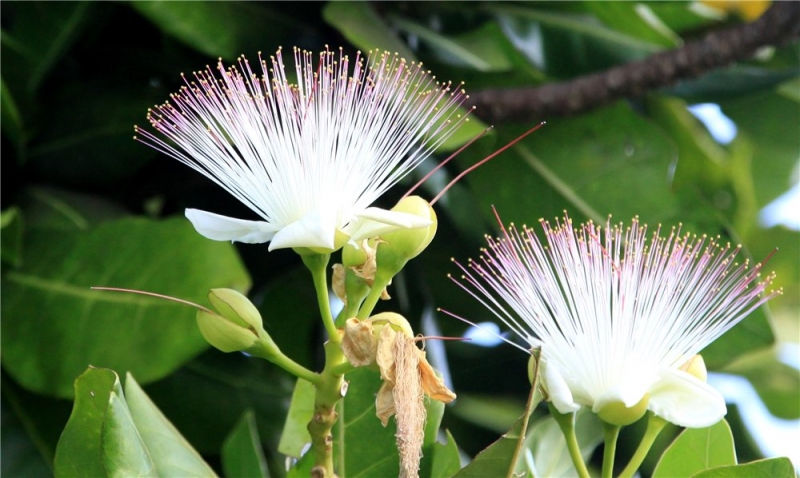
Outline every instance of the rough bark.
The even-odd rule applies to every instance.
[[[622,98],[633,98],[652,90],[672,85],[682,80],[696,78],[711,71],[739,61],[750,59],[760,48],[767,46],[778,46],[800,37],[800,2],[790,1],[776,2],[756,21],[708,33],[700,39],[688,42],[682,47],[657,53],[643,60],[626,64],[564,82],[531,87],[481,90],[471,94],[469,104],[478,107],[474,114],[489,122],[532,122],[560,116],[569,116],[589,110]]]

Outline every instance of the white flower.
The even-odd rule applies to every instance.
[[[388,53],[372,52],[365,62],[359,51],[353,63],[340,49],[338,55],[325,48],[315,66],[312,53],[294,48],[297,85],[288,82],[280,50],[270,58],[271,67],[259,55],[261,76],[257,75],[243,56],[237,66],[226,69],[219,60],[216,76],[210,67],[196,73],[167,103],[150,110],[147,117],[154,129],[170,141],[137,127],[137,139],[195,169],[220,185],[261,217],[262,221],[240,220],[190,208],[185,213],[199,233],[211,239],[256,243],[270,242],[269,250],[290,247],[338,248],[347,240],[357,241],[396,229],[428,226],[429,222],[416,216],[369,207],[382,194],[418,165],[466,119],[457,112],[466,95],[449,83],[440,83],[417,63],[410,63]]]
[[[629,228],[608,223],[604,229],[590,222],[575,230],[568,216],[554,228],[542,220],[547,245],[542,244],[531,229],[510,226],[499,239],[487,238],[489,246],[478,261],[469,261],[469,267],[459,266],[465,274],[457,284],[468,291],[533,348],[541,346],[541,380],[555,408],[562,413],[574,412],[584,404],[597,413],[634,410],[634,420],[647,409],[675,424],[688,427],[705,427],[715,423],[727,413],[724,400],[718,392],[681,368],[690,359],[777,292],[761,296],[773,276],[759,283],[760,264],[749,270],[747,261],[734,263],[740,247],[721,246],[712,239],[681,234],[678,228],[662,239],[659,228],[648,242],[647,229],[635,219]]]

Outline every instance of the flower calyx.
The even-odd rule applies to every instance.
[[[242,351],[253,352],[260,356],[268,357],[274,353],[279,352],[275,344],[263,328],[262,318],[258,310],[247,297],[235,290],[218,288],[210,290],[208,297],[216,312],[205,309],[198,310],[196,320],[201,333],[208,343],[223,352],[233,352]]]
[[[436,213],[427,201],[418,196],[409,196],[400,200],[390,211],[405,213],[431,222],[428,226],[410,229],[399,229],[385,233],[380,236],[382,244],[377,248],[376,255],[377,269],[375,274],[390,279],[402,269],[408,261],[419,255],[430,243],[435,235],[438,224]]]

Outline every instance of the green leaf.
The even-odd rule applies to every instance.
[[[281,14],[259,3],[239,2],[223,2],[219,3],[201,2],[179,2],[155,1],[153,2],[131,2],[132,6],[156,25],[164,32],[172,36],[189,46],[211,57],[222,57],[230,61],[251,49],[259,50],[266,45],[280,45],[280,40],[293,31],[305,29],[303,25],[299,24],[290,17]]]
[[[11,92],[8,88],[4,80],[0,77],[0,123],[3,135],[14,145],[17,155],[17,162],[21,164],[24,160],[23,149],[26,139],[24,135],[24,130],[23,121],[21,115]]]
[[[262,448],[253,412],[248,410],[227,437],[223,446],[222,453],[223,468],[226,476],[231,477],[255,477],[268,478],[269,474]]]
[[[6,14],[13,19],[10,29],[3,31],[4,64],[11,60],[16,66],[12,69],[4,69],[4,78],[15,93],[26,92],[31,94],[39,88],[43,81],[80,34],[87,22],[93,9],[97,8],[93,2],[64,2],[57,4],[49,4],[41,2],[22,2],[18,4],[8,5]]]
[[[724,419],[711,427],[699,429],[685,429],[665,452],[661,458],[653,473],[653,478],[684,476],[690,476],[702,471],[717,467],[737,464],[731,428]]]
[[[196,327],[193,308],[145,296],[89,290],[93,286],[115,286],[158,292],[201,303],[210,288],[223,287],[247,290],[249,279],[231,245],[207,240],[195,232],[183,217],[157,222],[136,218],[104,222],[85,231],[60,231],[55,242],[52,230],[31,228],[26,234],[26,261],[25,266],[4,275],[2,357],[5,369],[25,387],[42,393],[65,397],[72,395],[70,383],[88,363],[130,371],[146,383],[163,377],[208,347]]]
[[[445,430],[446,440],[445,444],[435,443],[432,452],[432,464],[430,478],[448,478],[454,476],[461,468],[459,451],[456,443],[449,430]]]
[[[650,43],[667,48],[679,47],[682,43],[680,38],[662,22],[649,6],[643,3],[623,2],[597,2],[587,1],[582,4],[586,9],[598,17],[603,23],[620,32]]]
[[[296,458],[300,458],[303,451],[311,441],[307,426],[313,415],[315,395],[315,389],[313,384],[303,379],[298,378],[293,392],[289,409],[284,426],[278,450],[281,453]]]
[[[11,207],[0,213],[0,230],[3,232],[0,236],[0,257],[3,263],[18,267],[22,264],[22,260],[23,244],[22,240],[23,236],[23,221],[21,211],[16,207]]]
[[[211,476],[215,473],[174,426],[164,415],[145,393],[129,372],[125,381],[125,390],[127,406],[138,431],[160,476]]]
[[[153,462],[126,405],[124,397],[116,392],[111,390],[106,416],[102,424],[101,433],[101,448],[102,462],[108,477],[113,478],[124,478],[133,476],[158,477],[159,475]]]
[[[700,472],[691,476],[694,478],[732,478],[755,477],[784,478],[794,478],[797,476],[792,463],[790,459],[785,457],[775,458],[760,460],[745,464],[732,466],[723,466]]]
[[[494,69],[490,63],[455,41],[423,26],[419,24],[403,18],[397,15],[392,15],[390,19],[393,25],[409,34],[417,36],[423,41],[429,43],[432,49],[438,53],[453,57],[456,61],[476,70],[484,72],[493,70]]]
[[[738,374],[749,380],[770,412],[777,417],[786,420],[796,420],[800,418],[800,407],[797,400],[800,389],[800,370],[780,361],[777,356],[777,348],[769,348],[769,349],[753,352],[739,359],[725,367],[724,372]],[[770,373],[764,373],[767,369]]]
[[[416,56],[376,12],[369,2],[328,2],[322,10],[323,17],[327,23],[336,29],[353,45],[364,51],[370,51],[374,49],[396,53],[410,62],[416,60]]]
[[[569,77],[603,69],[615,65],[645,58],[662,49],[661,47],[605,27],[588,15],[579,15],[557,12],[548,12],[536,7],[500,4],[490,4],[485,9],[490,13],[496,15],[509,38],[521,51],[525,52],[532,64],[542,69],[549,75],[555,77]],[[537,37],[535,43],[529,40]]]
[[[799,66],[776,69],[745,65],[735,65],[728,68],[720,69],[708,73],[696,79],[683,81],[675,86],[664,90],[665,94],[679,96],[692,102],[718,102],[761,91],[768,90],[786,81],[797,77],[800,72]]]
[[[94,368],[90,367],[75,380],[75,400],[72,413],[59,441],[54,460],[55,477],[103,477],[107,475],[100,461],[101,451],[101,432],[106,416],[111,394],[115,389],[121,391],[117,375],[111,370]]]

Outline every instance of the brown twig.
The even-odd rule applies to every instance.
[[[521,122],[538,121],[558,116],[569,116],[595,108],[619,99],[637,97],[648,91],[674,84],[681,80],[696,78],[715,69],[751,58],[761,47],[782,45],[800,36],[800,2],[790,1],[775,2],[757,21],[707,33],[703,38],[688,42],[680,48],[661,52],[644,59],[564,82],[534,87],[483,90],[470,94],[469,105],[478,107],[474,114],[489,122]]]

